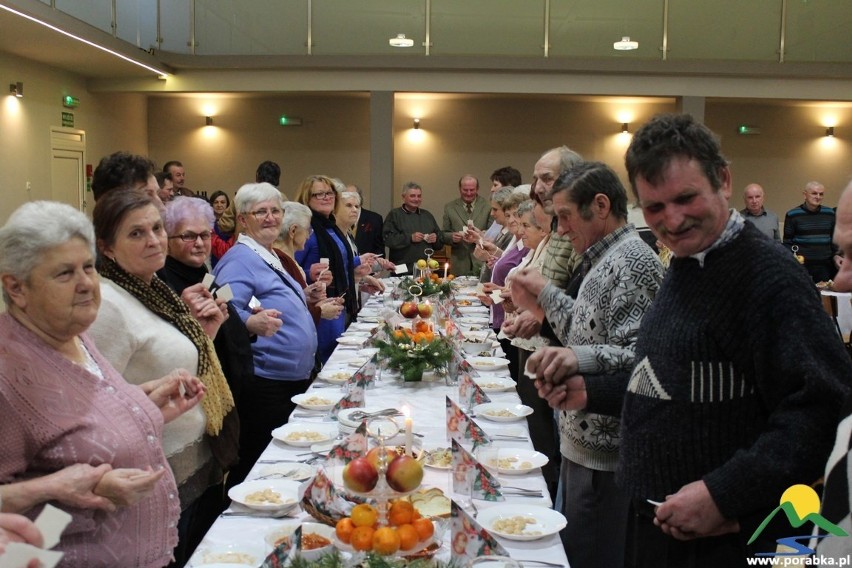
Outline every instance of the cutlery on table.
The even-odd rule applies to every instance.
[[[539,565],[548,566],[556,568],[565,568],[565,565],[548,561],[527,559],[514,559],[523,565],[532,564]]]

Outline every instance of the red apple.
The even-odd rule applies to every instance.
[[[417,312],[421,318],[428,318],[432,315],[433,311],[432,304],[424,302],[417,305]]]
[[[406,318],[413,318],[417,317],[418,313],[418,307],[416,303],[412,301],[407,301],[402,303],[399,310],[401,315]]]
[[[346,465],[343,470],[342,475],[345,487],[355,492],[364,493],[368,492],[375,488],[378,481],[378,471],[366,458],[362,457],[353,460]]]
[[[407,492],[415,490],[420,486],[424,474],[422,465],[417,460],[410,456],[402,455],[395,458],[388,467],[386,475],[386,479],[389,486],[393,489],[400,492]]]
[[[379,459],[381,455],[381,447],[377,446],[368,451],[366,458],[371,465],[377,470],[379,470]],[[397,452],[390,448],[385,447],[386,461],[386,465],[389,465],[398,456]]]

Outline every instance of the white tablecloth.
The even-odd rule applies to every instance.
[[[406,404],[411,410],[415,432],[422,434],[424,448],[447,447],[445,411],[445,395],[458,400],[458,388],[442,383],[406,383],[385,377],[377,386],[366,391],[366,405],[399,408]],[[210,546],[250,544],[254,549],[262,549],[269,552],[264,542],[264,536],[277,526],[298,523],[292,519],[276,519],[239,516],[220,516],[211,528],[188,565],[201,564],[199,551]],[[515,559],[543,560],[569,566],[561,541],[557,533],[539,540],[521,542],[499,538],[501,543]],[[477,500],[473,503],[481,511],[489,507],[499,507],[504,503],[552,506],[540,469],[521,476],[499,476],[502,484],[541,490],[544,498],[507,496],[505,502],[491,503]],[[495,423],[480,419],[478,423],[490,433],[524,433],[527,437],[526,441],[496,442],[501,447],[514,447],[531,448],[526,421]],[[273,439],[260,459],[296,461],[304,458],[305,448],[293,448]],[[449,471],[426,467],[422,487],[438,487],[457,501],[467,497],[451,492]],[[337,348],[325,368],[346,367],[346,360],[354,357],[357,352],[353,349]],[[493,402],[520,402],[516,391],[501,393],[489,393]],[[450,536],[447,530],[442,548],[435,556],[447,562],[450,558]],[[331,392],[338,387],[315,388],[325,384],[319,381],[309,392],[319,395]],[[246,479],[255,479],[263,465],[257,463]],[[292,416],[290,422],[300,421],[319,422],[323,418],[305,418]],[[380,302],[375,298],[365,309],[380,307]],[[309,520],[307,513],[299,513],[298,519]],[[503,369],[499,374],[508,377],[508,369]]]

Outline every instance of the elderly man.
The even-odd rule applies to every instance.
[[[746,186],[743,193],[745,207],[740,212],[746,220],[751,222],[763,233],[776,241],[780,241],[779,220],[776,214],[768,210],[764,206],[764,190],[759,184],[753,183]]]
[[[163,167],[163,172],[170,174],[173,183],[175,195],[178,195],[192,197],[196,194],[185,185],[186,177],[184,166],[180,161],[173,160],[165,163]]]
[[[542,394],[559,407],[622,415],[621,442],[617,479],[632,498],[626,565],[653,568],[743,566],[754,552],[775,552],[777,538],[797,534],[780,514],[766,528],[760,525],[778,506],[781,495],[794,484],[810,484],[819,478],[830,449],[852,366],[809,278],[792,256],[766,239],[734,209],[730,209],[731,174],[714,135],[688,115],[659,115],[636,132],[625,157],[629,178],[651,230],[675,254],[665,279],[640,328],[633,371],[605,376],[574,376],[554,381],[555,370],[534,362]]]
[[[403,185],[402,194],[403,203],[401,207],[390,211],[385,219],[382,236],[385,244],[389,250],[389,260],[395,264],[404,264],[408,266],[409,271],[414,272],[414,264],[420,259],[425,259],[425,249],[431,249],[438,252],[444,245],[442,233],[433,215],[428,211],[420,208],[422,201],[422,188],[416,182],[408,182]]]
[[[589,162],[575,166],[559,177],[551,193],[553,209],[557,217],[559,234],[567,236],[582,259],[581,270],[584,276],[575,301],[534,270],[525,270],[513,280],[513,298],[528,310],[543,310],[565,347],[545,347],[530,357],[528,368],[556,383],[571,375],[602,375],[630,369],[640,323],[662,281],[663,269],[656,255],[627,220],[627,193],[613,170],[603,163]],[[568,520],[564,540],[569,561],[573,568],[623,566],[627,523],[630,500],[626,492],[615,485],[615,472],[618,456],[619,426],[617,418],[563,407],[551,400],[551,406],[559,411],[560,448],[562,457],[561,472],[565,513]]]
[[[804,265],[814,282],[824,282],[832,279],[837,271],[835,256],[836,251],[832,243],[835,219],[835,210],[821,205],[824,198],[825,188],[821,183],[812,180],[806,186],[803,192],[805,200],[801,205],[788,211],[785,218],[783,242],[789,247],[797,246],[796,253],[804,258]]]
[[[490,213],[490,203],[478,195],[479,183],[477,178],[469,174],[461,177],[458,184],[460,197],[445,205],[443,216],[443,242],[451,245],[450,268],[452,273],[458,276],[474,274],[472,253],[475,244],[465,241],[466,234],[471,230],[485,231],[491,224],[492,220]]]
[[[164,205],[159,196],[159,185],[154,173],[154,163],[144,156],[130,154],[126,152],[116,152],[101,159],[98,165],[93,172],[92,189],[95,201],[110,191],[130,188],[142,190],[151,197],[158,209],[164,210]]]

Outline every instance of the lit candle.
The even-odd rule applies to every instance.
[[[443,278],[445,279],[447,278],[448,268],[448,262],[445,262],[444,267],[444,273]]]
[[[411,416],[408,407],[403,406],[402,411],[405,416],[404,429],[405,455],[410,456],[412,455],[413,436],[413,420]]]

